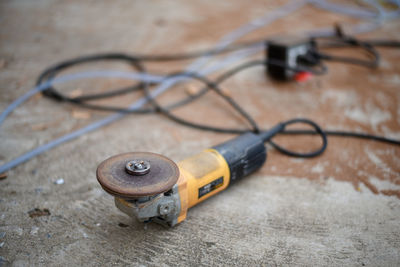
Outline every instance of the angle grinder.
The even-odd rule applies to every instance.
[[[100,164],[97,169],[97,179],[104,190],[115,197],[115,204],[123,212],[144,222],[152,221],[169,226],[173,226],[185,220],[188,209],[225,189],[234,182],[250,174],[260,168],[266,160],[267,153],[263,138],[259,135],[251,133],[246,133],[229,141],[205,150],[176,164],[168,158],[158,154],[147,152],[136,152],[117,155],[107,159]]]

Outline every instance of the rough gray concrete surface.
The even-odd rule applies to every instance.
[[[260,171],[189,211],[186,221],[171,230],[154,224],[143,225],[119,212],[113,203],[113,198],[102,190],[95,178],[96,167],[104,159],[115,154],[132,151],[150,151],[163,154],[177,161],[231,137],[184,128],[157,115],[127,117],[102,129],[60,146],[8,172],[5,179],[0,180],[0,266],[102,266],[106,265],[159,266],[373,266],[400,266],[400,153],[397,147],[366,141],[332,138],[327,151],[322,157],[308,160],[291,159],[270,149],[268,162]],[[44,68],[61,60],[89,53],[112,51],[146,53],[191,51],[213,45],[219,37],[247,22],[279,7],[284,1],[189,1],[27,1],[0,2],[0,111],[33,86],[37,76]],[[330,73],[305,84],[276,84],[267,79],[262,68],[256,68],[240,74],[225,84],[264,127],[295,116],[311,117],[326,128],[362,131],[400,138],[400,65],[400,52],[396,50],[382,50],[382,68],[374,71],[336,64],[329,65]],[[0,165],[37,146],[103,117],[104,113],[88,111],[35,96],[12,114],[0,128]],[[296,33],[320,27],[330,27],[335,22],[355,23],[359,21],[306,6],[289,17],[251,35],[247,39],[260,38],[279,33]],[[194,106],[180,111],[181,115],[222,125],[240,126],[242,122],[212,95]],[[100,80],[62,85],[62,89],[71,92],[76,89],[107,88],[124,82]],[[400,22],[391,22],[366,37],[400,39]],[[166,72],[178,69],[183,65],[173,63],[150,67],[156,71]],[[36,208],[48,209],[51,215],[31,218],[28,212]],[[281,141],[290,145],[308,144],[307,140],[292,142],[286,139]],[[135,98],[113,100],[128,104]],[[54,184],[57,179],[64,179],[64,184]],[[176,91],[165,98],[174,99]]]

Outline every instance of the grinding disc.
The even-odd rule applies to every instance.
[[[148,152],[135,152],[116,155],[107,159],[100,164],[97,169],[97,178],[103,189],[112,195],[126,199],[133,199],[146,196],[151,196],[165,192],[171,189],[175,184],[179,177],[179,168],[173,161],[161,155]],[[136,175],[130,171],[131,162],[139,162],[148,164],[150,169],[146,172]]]

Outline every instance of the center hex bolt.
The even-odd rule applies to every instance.
[[[150,172],[150,164],[148,161],[142,160],[138,159],[140,160],[133,160],[128,162],[125,167],[127,173],[134,175],[144,175]]]

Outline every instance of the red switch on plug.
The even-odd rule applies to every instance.
[[[308,80],[312,77],[312,73],[308,72],[299,72],[295,74],[294,79],[295,81],[300,82],[304,82]]]

